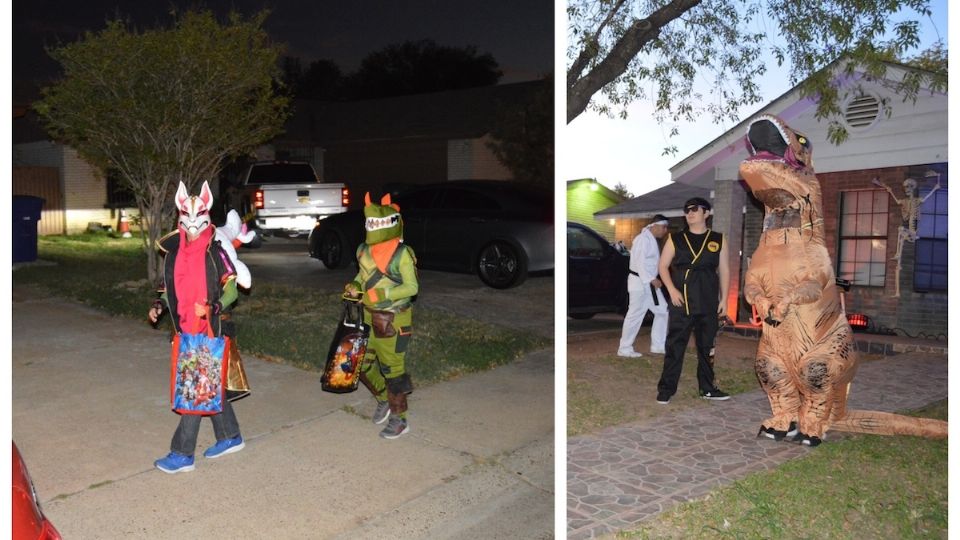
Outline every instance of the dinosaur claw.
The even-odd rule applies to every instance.
[[[819,437],[806,435],[801,432],[797,432],[792,441],[804,446],[814,447],[818,446],[822,443],[822,439]]]

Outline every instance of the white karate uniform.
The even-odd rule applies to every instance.
[[[656,293],[659,304],[655,306],[649,283],[657,276],[660,253],[657,241],[648,228],[644,228],[634,239],[630,252],[629,269],[639,275],[629,274],[628,279],[629,307],[623,323],[622,334],[619,346],[620,351],[634,351],[634,343],[648,310],[655,314],[651,332],[651,353],[663,353],[667,330],[668,314],[667,301],[658,287]]]

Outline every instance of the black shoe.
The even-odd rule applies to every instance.
[[[718,400],[716,401],[727,400],[731,397],[726,393],[718,389],[713,390],[708,392],[701,392],[701,398],[711,400]]]
[[[659,393],[658,394],[656,399],[658,404],[660,404],[665,405],[669,403],[671,396],[665,394]]]

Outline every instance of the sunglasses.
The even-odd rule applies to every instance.
[[[706,207],[699,205],[692,205],[684,208],[684,213],[686,214],[697,211],[699,209],[706,211],[707,209]]]

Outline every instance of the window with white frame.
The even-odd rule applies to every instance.
[[[948,200],[947,189],[941,188],[921,205],[918,225],[914,266],[914,290],[918,292],[941,291],[947,291],[947,210]],[[920,190],[918,198],[922,199],[930,193],[930,188]]]
[[[886,190],[841,191],[838,266],[838,278],[850,280],[854,285],[863,286],[884,287],[886,274],[889,200]]]

